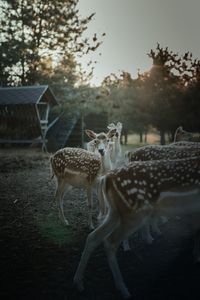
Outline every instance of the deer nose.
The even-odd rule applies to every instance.
[[[104,154],[104,149],[99,149],[99,153],[103,156]]]

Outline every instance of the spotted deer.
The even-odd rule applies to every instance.
[[[128,163],[134,161],[143,161],[154,160],[169,159],[173,159],[184,158],[199,155],[200,153],[200,144],[199,142],[199,146],[194,147],[193,142],[191,146],[190,145],[189,141],[188,143],[180,142],[182,144],[176,144],[163,146],[159,145],[149,145],[130,150],[126,152],[126,159]]]
[[[200,142],[196,142],[184,141],[180,141],[178,142],[174,142],[169,144],[169,146],[182,146],[194,148],[199,148],[200,146]]]
[[[58,203],[60,216],[63,222],[67,225],[69,224],[64,215],[63,204],[63,200],[65,192],[70,190],[73,187],[80,187],[84,188],[87,192],[87,203],[90,211],[89,216],[89,224],[90,228],[93,228],[92,216],[93,200],[92,191],[96,186],[100,175],[104,174],[111,169],[110,152],[111,151],[109,142],[112,137],[115,133],[115,131],[109,131],[109,133],[105,134],[105,138],[101,139],[94,135],[93,143],[92,147],[94,147],[94,153],[80,148],[71,148],[69,147],[58,150],[50,159],[52,170],[57,180],[57,187],[55,197]]]
[[[183,128],[184,127],[180,126],[176,129],[174,136],[174,142],[181,141],[199,142],[200,140],[200,134],[196,133],[190,132],[183,130]]]
[[[188,143],[186,141],[185,145],[182,141],[182,146],[173,145],[173,147],[169,145],[165,146],[155,145],[149,145],[134,149],[126,152],[126,158],[129,163],[135,161],[161,160],[165,159],[168,160],[194,157],[195,156],[200,156],[200,147],[196,147],[184,146]],[[158,222],[159,220],[154,219],[150,222],[149,226],[147,225],[143,228],[142,232],[142,236],[146,239],[147,243],[152,243],[154,239],[151,234],[150,228],[152,228],[152,231],[158,234],[158,235],[162,234],[158,226]],[[161,218],[162,221],[166,222],[166,218]]]
[[[124,298],[129,298],[130,294],[122,277],[116,256],[116,252],[121,242],[146,224],[151,216],[157,217],[166,213],[167,215],[186,214],[200,211],[200,157],[189,158],[173,160],[147,161],[133,162],[124,168],[116,169],[101,178],[101,187],[109,207],[106,217],[103,223],[98,226],[95,230],[88,235],[81,259],[74,277],[74,283],[80,291],[84,289],[83,282],[84,273],[89,259],[93,251],[104,241],[108,262],[113,275],[116,287],[121,293]]]

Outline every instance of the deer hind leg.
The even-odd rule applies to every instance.
[[[89,218],[88,223],[89,221],[89,227],[90,229],[94,229],[93,220],[92,221],[93,205],[93,191],[91,187],[90,186],[87,190],[87,203],[89,210]]]
[[[161,217],[155,217],[157,218],[152,218],[151,221],[151,225],[152,231],[156,233],[157,235],[161,235],[162,234],[160,229],[158,225],[160,219],[161,222]]]
[[[68,219],[67,221],[64,214],[63,204],[64,194],[67,187],[68,191],[70,188],[70,186],[66,184],[63,180],[58,180],[57,188],[56,190],[55,197],[58,204],[59,214],[61,219],[64,224],[69,225]]]
[[[152,244],[152,243],[154,239],[151,233],[150,227],[151,229],[151,223],[149,222],[147,222],[140,231],[141,233],[142,238],[144,241],[145,239],[148,244]]]
[[[126,238],[130,235],[137,231],[140,227],[144,225],[144,222],[146,222],[146,216],[141,216],[140,218],[136,217],[134,221],[134,216],[131,220],[127,218],[127,219],[124,218],[118,226],[108,237],[105,241],[105,248],[107,255],[109,265],[112,272],[116,287],[121,293],[124,299],[130,298],[130,294],[124,282],[117,260],[116,256],[116,252],[120,243]]]
[[[82,281],[84,273],[85,270],[89,259],[92,253],[100,244],[106,237],[108,235],[113,231],[118,224],[119,220],[119,218],[115,215],[113,213],[109,213],[103,223],[97,227],[94,231],[89,234],[86,241],[85,247],[82,254],[79,264],[74,277],[74,283],[78,289],[78,290],[82,291],[84,289]]]
[[[99,213],[98,217],[97,217],[100,222],[104,219],[107,213],[107,208],[105,200],[103,195],[102,190],[100,187],[100,185],[98,185],[97,190],[98,201],[99,209]]]

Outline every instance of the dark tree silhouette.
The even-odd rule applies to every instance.
[[[91,41],[87,38],[82,39],[82,34],[86,29],[88,24],[94,16],[94,13],[85,18],[81,18],[77,9],[78,0],[20,0],[12,1],[9,0],[5,1],[0,1],[0,8],[1,12],[0,19],[0,24],[2,32],[0,42],[1,69],[0,80],[3,85],[25,85],[38,83],[38,78],[41,78],[41,71],[49,68],[48,64],[49,60],[53,60],[54,64],[58,63],[64,59],[73,62],[75,53],[81,55],[97,49],[101,43],[98,41],[96,33]]]

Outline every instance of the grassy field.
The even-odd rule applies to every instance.
[[[122,153],[123,155],[126,151],[131,149],[134,148],[143,146],[147,144],[159,144],[160,142],[160,138],[159,134],[151,133],[150,132],[147,136],[147,143],[140,143],[139,139],[139,135],[135,134],[130,134],[128,137],[128,144],[126,145],[122,145]]]

